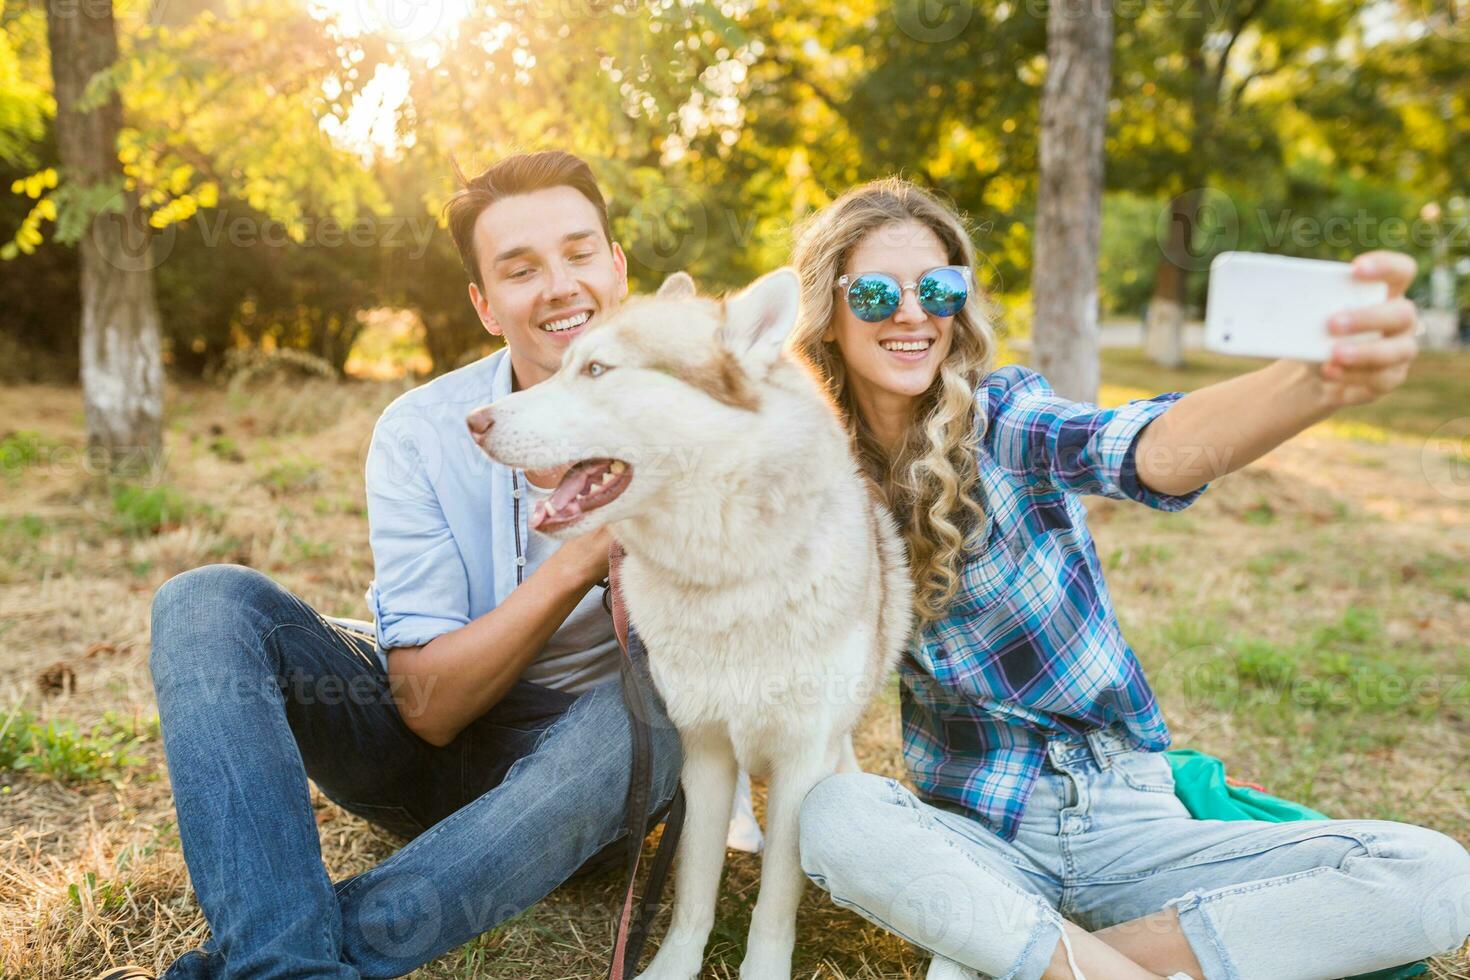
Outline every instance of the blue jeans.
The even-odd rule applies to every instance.
[[[399,977],[518,914],[575,874],[619,865],[624,854],[631,734],[619,683],[609,683],[579,697],[523,682],[446,746],[436,747],[414,736],[399,714],[371,637],[329,621],[266,576],[245,567],[213,564],[165,582],[153,601],[151,668],[185,861],[212,934],[207,944],[180,957],[164,975],[170,980],[243,976],[293,978]],[[307,779],[340,806],[411,841],[371,870],[332,882],[322,860]],[[655,819],[661,816],[677,786],[681,757],[677,734],[662,716],[652,719]]]
[[[1096,735],[1094,744],[1053,742],[1014,843],[961,813],[926,804],[895,781],[868,774],[838,774],[819,783],[808,796],[801,812],[801,854],[805,872],[837,902],[928,950],[993,978],[1031,980],[1041,977],[1060,939],[1062,916],[1091,932],[1172,907],[1207,980],[1325,980],[1396,966],[1459,947],[1470,930],[1470,854],[1452,838],[1421,827],[1373,819],[1279,823],[1193,819],[1176,796],[1170,764],[1161,754],[1137,751],[1114,730]]]

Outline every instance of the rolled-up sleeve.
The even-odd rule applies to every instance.
[[[370,543],[376,576],[366,595],[375,620],[378,645],[383,649],[424,645],[437,636],[467,624],[470,620],[469,581],[464,561],[428,473],[434,464],[435,434],[423,432],[423,420],[385,415],[375,427],[367,459],[365,479]]]
[[[1135,457],[1139,437],[1148,424],[1168,410],[1183,393],[1169,393],[1107,409],[1058,397],[1041,374],[1013,365],[990,373],[979,392],[986,414],[984,438],[997,464],[1023,478],[1045,482],[1065,491],[1134,500],[1160,510],[1177,511],[1191,504],[1207,487],[1201,487],[1182,496],[1151,491],[1139,481]]]

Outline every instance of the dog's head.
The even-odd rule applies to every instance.
[[[539,470],[571,465],[548,501],[538,506],[530,521],[538,531],[565,540],[606,524],[674,505],[678,494],[723,493],[723,480],[742,465],[742,457],[760,452],[751,439],[771,413],[761,411],[777,392],[766,382],[782,357],[782,347],[797,318],[800,284],[794,271],[781,268],[722,302],[696,297],[693,280],[681,272],[670,277],[653,297],[635,299],[567,347],[559,371],[542,383],[473,411],[466,420],[472,437],[489,457],[509,466]]]

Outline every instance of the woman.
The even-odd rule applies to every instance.
[[[1356,274],[1388,282],[1392,300],[1333,319],[1335,333],[1380,330],[1385,339],[1341,350],[1324,366],[1282,362],[1187,395],[1169,394],[1107,410],[1062,399],[1035,373],[1015,366],[991,371],[994,337],[973,284],[973,248],[957,215],[911,184],[890,180],[855,188],[814,218],[794,255],[803,286],[803,314],[792,343],[825,379],[850,426],[861,461],[894,510],[908,540],[920,627],[901,668],[905,757],[919,797],[892,780],[842,773],[817,785],[803,806],[801,850],[806,872],[838,901],[934,953],[929,976],[1119,980],[1159,977],[1260,980],[1339,977],[1402,964],[1459,945],[1470,930],[1470,855],[1450,837],[1408,824],[1366,820],[1282,824],[1193,820],[1174,795],[1164,718],[1115,617],[1078,494],[1095,493],[1176,511],[1194,501],[1208,480],[1240,467],[1343,405],[1371,400],[1400,384],[1415,353],[1413,305],[1401,297],[1415,269],[1408,257],[1382,251],[1358,257]]]

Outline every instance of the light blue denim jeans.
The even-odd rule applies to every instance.
[[[1395,966],[1460,947],[1470,930],[1470,853],[1445,834],[1412,825],[1371,819],[1280,823],[1193,819],[1175,795],[1171,768],[1164,755],[1136,750],[1117,730],[1106,730],[1088,741],[1054,742],[1013,844],[976,820],[926,803],[893,780],[869,774],[838,774],[813,788],[801,811],[801,856],[805,872],[837,902],[935,954],[1001,980],[1034,980],[1041,977],[1060,939],[1062,916],[1091,932],[1173,906],[1207,980],[1329,980]]]

